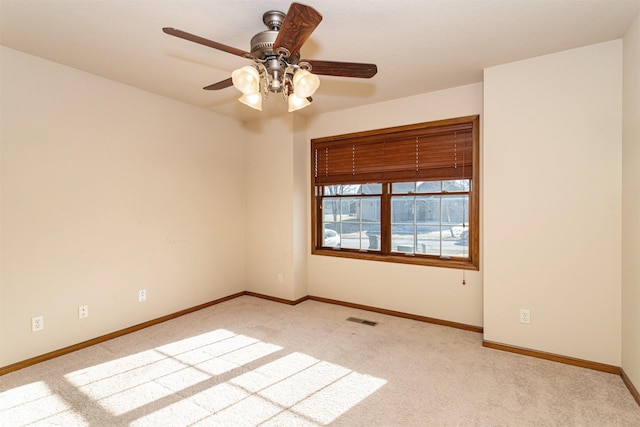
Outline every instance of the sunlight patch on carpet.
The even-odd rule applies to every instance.
[[[327,386],[308,398],[301,401],[291,408],[292,412],[302,415],[324,425],[329,424],[355,406],[386,383],[383,379],[367,375],[352,371],[347,375],[332,383]]]
[[[8,390],[0,394],[0,426],[15,426],[27,424],[58,425],[90,425],[80,415],[73,411],[67,403],[53,392],[44,382],[38,381]]]
[[[113,415],[119,416],[152,404],[190,386],[197,384],[266,356],[281,349],[281,347],[241,335],[237,335],[225,330],[218,330],[209,333],[178,341],[170,344],[74,372],[66,375],[67,380]]]
[[[279,346],[223,329],[219,329],[65,374],[66,381],[113,417],[113,421],[126,420],[133,426],[160,425],[254,425],[264,423],[268,425],[280,425],[293,422],[297,425],[325,425],[332,422],[385,384],[385,380],[356,372],[348,368],[312,357],[300,352],[289,353],[249,370],[245,366],[285,349]],[[44,383],[41,388],[28,392],[32,397],[25,407],[51,401],[48,417],[70,412],[63,400],[50,391]],[[79,414],[70,413],[80,419],[65,424],[71,425],[86,424]],[[24,402],[24,392],[17,391],[16,402]],[[7,407],[10,397],[6,396],[3,405]],[[224,380],[217,377],[227,374]],[[238,375],[231,373],[238,368]]]
[[[293,422],[297,425],[325,425],[330,423],[373,393],[387,382],[383,379],[361,374],[344,367],[314,358],[302,353],[292,353],[233,379],[224,384],[213,387],[194,396],[194,401],[210,410],[214,415],[202,421],[202,425],[254,425],[263,423],[281,425]]]

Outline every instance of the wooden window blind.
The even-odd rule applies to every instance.
[[[312,140],[312,156],[315,185],[356,184],[375,182],[388,182],[469,179],[473,178],[473,141],[477,127],[477,116],[433,122],[316,139]]]

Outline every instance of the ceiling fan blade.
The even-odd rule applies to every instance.
[[[232,80],[232,78],[229,78],[202,88],[205,90],[218,90],[223,89],[229,87],[233,85]]]
[[[287,49],[292,56],[296,54],[322,20],[322,15],[314,9],[308,6],[298,3],[292,3],[287,13],[274,43],[274,51],[278,48],[282,47]]]
[[[243,57],[250,58],[250,54],[248,52],[213,41],[196,35],[191,34],[181,30],[173,28],[166,27],[162,30],[167,34],[200,44],[229,53],[239,56]]]
[[[312,65],[311,73],[319,75],[326,75],[343,77],[366,78],[372,78],[377,72],[377,67],[375,64],[361,63],[356,63],[333,61],[311,60],[302,60],[299,62],[306,62]]]

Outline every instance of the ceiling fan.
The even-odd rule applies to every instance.
[[[203,88],[207,90],[220,90],[233,85],[243,93],[239,100],[250,107],[261,110],[263,98],[267,97],[269,93],[281,93],[288,102],[290,112],[303,108],[311,103],[313,94],[320,84],[317,75],[362,78],[372,78],[377,72],[376,64],[300,59],[300,49],[321,21],[322,15],[311,7],[293,2],[286,14],[280,11],[272,10],[263,14],[263,21],[268,29],[257,34],[251,39],[251,51],[249,52],[219,43],[178,29],[166,27],[162,30],[167,34],[252,60],[252,65],[245,66],[233,72],[231,77]]]

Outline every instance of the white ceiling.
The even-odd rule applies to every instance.
[[[376,63],[379,73],[371,79],[361,79],[321,76],[321,85],[311,106],[299,112],[308,116],[481,81],[483,68],[621,37],[640,10],[639,0],[301,0],[323,14],[323,20],[301,50],[303,57],[312,59]],[[261,15],[268,10],[287,11],[291,0],[0,0],[0,44],[244,121],[286,111],[280,97],[273,94],[260,113],[237,102],[240,93],[232,87],[219,91],[203,91],[202,87],[228,78],[232,70],[249,64],[249,60],[164,34],[161,27],[174,27],[248,52],[251,36],[266,29]]]

